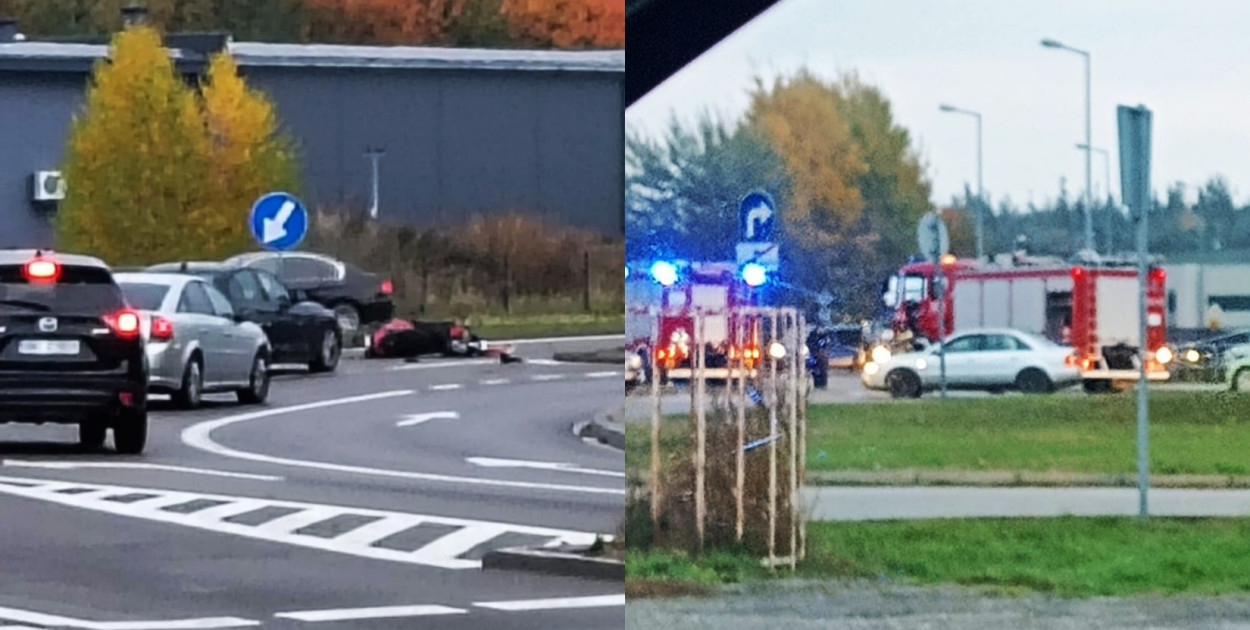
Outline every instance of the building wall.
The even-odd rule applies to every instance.
[[[1167,273],[1167,284],[1169,296],[1169,318],[1171,326],[1184,329],[1206,328],[1209,324],[1208,318],[1212,304],[1219,304],[1221,312],[1218,317],[1218,328],[1239,328],[1250,327],[1250,264],[1204,264],[1184,263],[1163,266]]]
[[[408,70],[368,70],[253,67],[243,69],[254,86],[268,92],[278,106],[279,115],[300,146],[305,200],[311,206],[351,205],[365,209],[370,199],[370,162],[362,155],[369,145],[387,149],[380,163],[381,216],[397,221],[421,225],[462,220],[473,213],[513,210],[542,213],[554,221],[615,235],[623,233],[623,175],[622,76],[601,73],[487,72]],[[36,170],[57,170],[72,117],[82,102],[86,76],[80,73],[36,73],[0,72],[0,246],[53,246],[49,212],[32,209],[29,179]]]
[[[77,111],[83,98],[84,74],[40,74],[0,72],[0,247],[34,246],[49,247],[53,245],[50,220],[53,215],[45,209],[34,209],[31,203],[31,178],[34,172],[41,170],[59,170],[60,160],[73,114]]]
[[[387,153],[380,161],[380,215],[415,224],[460,220],[472,213],[505,210],[540,212],[559,222],[611,233],[623,233],[623,148],[621,76],[596,73],[483,72],[408,70],[374,70],[254,68],[244,70],[252,84],[268,92],[277,104],[284,123],[301,143],[306,194],[310,203],[354,203],[366,208],[370,198],[370,161],[363,156],[367,146],[384,147]]]

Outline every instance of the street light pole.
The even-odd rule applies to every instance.
[[[1041,43],[1044,47],[1069,51],[1083,56],[1085,64],[1085,144],[1086,149],[1085,174],[1086,178],[1085,199],[1085,247],[1091,251],[1096,251],[1094,240],[1092,214],[1092,153],[1090,149],[1092,144],[1091,135],[1091,57],[1090,52],[1065,45],[1052,39],[1043,39]]]
[[[371,200],[370,217],[377,220],[379,213],[380,200],[379,171],[379,159],[386,154],[385,149],[369,147],[365,152],[365,156],[371,160]]]
[[[1078,149],[1099,153],[1102,157],[1104,162],[1104,181],[1106,188],[1108,201],[1112,198],[1112,186],[1110,178],[1109,155],[1109,151],[1098,147],[1090,147],[1086,144],[1076,144]],[[1112,254],[1113,235],[1112,233],[1113,227],[1110,211],[1107,216],[1107,234],[1105,244],[1105,253]]]
[[[982,122],[982,117],[980,113],[943,104],[938,108],[943,112],[963,114],[974,117],[976,121],[977,151],[977,206],[975,212],[976,240],[976,256],[979,261],[984,255],[984,242],[983,209],[984,204],[982,170],[983,163]]]

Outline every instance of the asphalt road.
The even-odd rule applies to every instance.
[[[556,346],[545,343],[517,346],[518,354],[539,360],[511,366],[491,361],[428,360],[417,363],[347,360],[336,375],[291,375],[276,379],[269,404],[257,408],[217,402],[195,412],[156,411],[149,449],[141,458],[81,450],[74,444],[77,431],[66,427],[0,426],[0,627],[135,630],[231,628],[622,628],[625,599],[619,583],[480,570],[480,555],[490,548],[527,544],[583,543],[614,532],[623,512],[623,455],[573,436],[571,426],[621,397],[620,368],[545,362]]]

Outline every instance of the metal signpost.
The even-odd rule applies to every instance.
[[[1137,247],[1139,282],[1139,355],[1140,369],[1137,406],[1137,450],[1139,505],[1139,517],[1148,518],[1148,388],[1147,367],[1149,356],[1147,341],[1148,314],[1147,309],[1148,274],[1148,206],[1150,198],[1151,111],[1144,106],[1117,106],[1121,175],[1122,199],[1129,208],[1132,219],[1137,223]]]
[[[945,325],[945,279],[942,258],[949,250],[949,231],[938,213],[930,211],[921,218],[917,230],[918,245],[925,258],[935,266],[933,292],[938,304],[938,350],[940,369],[940,389],[942,399],[946,398],[947,392],[946,366],[944,349]]]

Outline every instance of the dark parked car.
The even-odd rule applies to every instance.
[[[361,327],[388,321],[393,317],[394,307],[391,297],[393,290],[392,282],[377,274],[362,270],[355,266],[325,255],[307,252],[256,252],[231,257],[225,263],[268,271],[276,276],[290,289],[303,291],[310,300],[321,304],[334,311],[345,336],[352,337]]]
[[[148,272],[182,273],[203,277],[228,298],[237,318],[242,321],[251,321],[260,325],[269,339],[273,353],[272,364],[307,364],[313,372],[330,372],[337,368],[342,352],[342,336],[335,313],[319,303],[309,300],[299,291],[291,291],[276,277],[267,271],[232,264],[211,262],[161,263],[148,268]]]
[[[93,447],[102,446],[111,427],[117,452],[137,455],[145,449],[148,427],[147,409],[148,365],[142,336],[140,314],[129,307],[107,264],[91,257],[26,250],[4,250],[0,252],[0,422],[78,424],[80,443]]]

